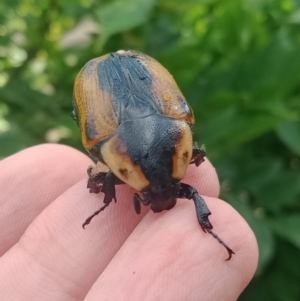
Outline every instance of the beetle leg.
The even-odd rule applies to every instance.
[[[101,191],[102,192],[105,194],[104,201],[102,201],[106,204],[108,204],[114,199],[116,204],[117,200],[115,194],[115,183],[117,178],[111,171],[107,173],[105,177]]]
[[[190,164],[194,164],[198,167],[203,161],[204,163],[204,158],[206,155],[205,146],[203,145],[199,148],[197,144],[195,142],[194,145],[193,149],[192,158]]]
[[[94,212],[91,216],[89,216],[83,224],[82,227],[85,228],[85,226],[89,224],[93,218],[93,217],[97,215],[107,207],[109,206],[113,199],[114,199],[116,203],[117,201],[115,193],[115,186],[117,179],[115,175],[111,172],[106,172],[108,173],[98,173],[101,174],[106,174],[100,176],[105,178],[104,179],[103,181],[102,177],[100,182],[104,184],[101,187],[101,192],[105,193],[104,199],[103,201],[105,205],[101,207],[98,211]]]
[[[139,214],[141,213],[141,204],[142,200],[140,196],[136,193],[135,192],[133,200],[134,202],[134,208],[136,213]]]
[[[197,193],[196,189],[189,185],[184,183],[180,183],[180,188],[178,192],[177,197],[182,198],[193,199],[195,204],[197,216],[199,223],[205,233],[207,229],[211,229],[213,228],[211,224],[208,219],[208,217],[211,213],[208,208],[203,198]]]
[[[87,171],[89,177],[87,185],[87,188],[89,188],[89,192],[92,193],[98,193],[101,191],[102,185],[107,174],[106,172],[100,172],[95,174],[91,174],[91,169],[90,167]]]
[[[88,179],[87,188],[89,188],[89,192],[92,193],[98,193],[100,192],[102,188],[102,184],[103,184],[108,173],[109,172],[100,172],[92,174],[92,171],[93,167],[89,167],[87,170],[87,173],[89,177]],[[115,179],[115,185],[125,184],[124,183],[124,182],[119,179],[116,176]]]
[[[85,229],[85,226],[89,224],[93,218],[93,217],[97,215],[107,207],[108,207],[109,204],[105,204],[105,205],[101,207],[98,211],[94,212],[91,216],[88,217],[82,225],[83,229]]]
[[[145,205],[146,206],[150,205],[150,200],[144,199],[142,199],[136,192],[134,195],[134,200],[133,198],[134,204],[134,208],[136,213],[139,214],[140,214],[141,210],[141,204]]]
[[[211,230],[213,227],[209,221],[208,217],[211,213],[208,208],[206,204],[204,199],[200,196],[196,190],[196,189],[189,185],[184,183],[180,183],[180,188],[177,195],[178,198],[182,198],[193,199],[196,208],[196,212],[199,223],[202,228],[204,232],[207,232],[213,236],[221,244],[225,247],[229,255],[229,257],[225,260],[230,260],[232,256],[232,254],[235,254],[229,246]]]

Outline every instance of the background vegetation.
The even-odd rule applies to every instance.
[[[194,109],[197,121],[195,129],[196,141],[206,144],[209,159],[214,163],[219,174],[222,187],[222,197],[232,204],[247,220],[255,232],[260,247],[260,262],[256,276],[239,300],[253,300],[292,301],[300,300],[300,82],[300,3],[296,0],[189,0],[182,1],[162,0],[124,0],[104,1],[82,0],[1,0],[0,8],[0,156],[4,157],[29,146],[48,141],[63,143],[82,149],[76,123],[70,118],[73,84],[76,74],[87,60],[120,49],[136,49],[151,55],[162,63],[174,76],[186,97]]]

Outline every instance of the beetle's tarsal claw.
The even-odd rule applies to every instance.
[[[101,172],[98,173],[90,176],[88,182],[88,188],[90,188],[90,192],[94,192],[97,191],[96,193],[101,191],[105,194],[104,199],[103,201],[105,205],[89,217],[85,221],[82,226],[83,228],[90,223],[94,216],[98,215],[101,211],[102,211],[111,203],[114,198],[115,202],[117,202],[117,200],[115,194],[115,181],[116,177],[110,172],[107,173]]]
[[[205,234],[207,232],[205,228],[206,227],[203,227],[200,223],[201,228]]]
[[[230,260],[233,254],[235,254],[227,245],[224,241],[217,236],[212,230],[213,227],[209,221],[208,217],[211,213],[208,208],[204,199],[200,196],[196,190],[196,189],[189,185],[184,183],[180,183],[180,189],[178,190],[177,197],[184,197],[188,199],[193,199],[193,200],[195,204],[198,221],[201,227],[204,232],[207,232],[213,236],[221,244],[225,247],[229,255],[229,257],[225,260]]]
[[[89,224],[90,224],[90,223],[94,216],[95,217],[97,215],[107,207],[108,207],[109,203],[107,204],[106,204],[97,211],[92,214],[92,215],[88,217],[82,225],[83,229],[85,229],[85,226]]]
[[[209,229],[205,230],[212,235],[215,239],[217,239],[219,243],[223,245],[226,249],[229,255],[229,257],[225,260],[228,261],[231,259],[231,258],[233,254],[235,254],[231,248],[220,238],[215,233]]]

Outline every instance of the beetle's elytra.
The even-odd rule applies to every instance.
[[[177,198],[194,199],[198,220],[203,230],[211,234],[227,249],[229,256],[228,261],[234,253],[212,230],[212,226],[208,219],[210,212],[204,200],[192,186],[180,182],[184,175],[189,164],[200,165],[204,160],[206,153],[193,142],[192,133],[192,127],[194,123],[194,115],[170,73],[160,64],[151,57],[136,51],[121,51],[109,54],[91,60],[83,67],[77,76],[74,87],[73,116],[79,127],[82,138],[82,143],[93,159],[101,162],[109,168],[109,172],[98,172],[92,168],[88,169],[88,187],[92,193],[104,192],[104,205],[84,222],[83,227],[90,223],[92,219],[109,205],[114,198],[116,202],[115,185],[127,183],[141,194],[135,193],[133,197],[134,209],[139,214],[141,210],[141,204],[150,206],[155,213],[171,209],[176,203]]]

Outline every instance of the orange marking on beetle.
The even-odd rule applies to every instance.
[[[195,122],[193,112],[187,103],[185,99],[173,77],[165,67],[152,58],[144,54],[139,53],[137,56],[141,63],[149,70],[153,77],[152,85],[151,89],[156,100],[158,104],[159,104],[164,115],[177,119],[185,120],[192,124]]]
[[[117,128],[119,124],[117,115],[113,107],[113,101],[112,96],[109,92],[101,90],[99,84],[100,79],[97,72],[99,64],[107,59],[110,55],[105,55],[105,56],[91,60],[80,71],[76,78],[74,88],[74,104],[78,112],[79,118],[79,125],[82,137],[82,141],[85,148],[89,150],[99,142],[107,137]]]
[[[181,180],[183,177],[190,162],[192,156],[192,152],[188,151],[191,150],[193,146],[192,133],[190,128],[187,124],[187,123],[183,121],[177,120],[177,125],[181,130],[181,136],[177,143],[175,147],[175,153],[172,158],[173,163],[173,167],[172,176],[175,179]]]
[[[101,148],[101,154],[103,158],[107,165],[116,176],[123,181],[135,189],[135,190],[140,191],[147,187],[150,184],[148,179],[145,176],[139,165],[134,164],[128,153],[126,146],[122,140],[117,135],[113,135]]]
[[[125,168],[121,168],[117,171],[119,171],[119,173],[123,176],[121,177],[127,180],[128,180],[129,176],[128,170]]]
[[[169,95],[164,95],[164,97],[163,97],[165,101],[170,101],[171,100],[171,96]]]
[[[186,164],[187,163],[189,163],[190,154],[189,151],[185,151],[182,155],[183,162]]]

